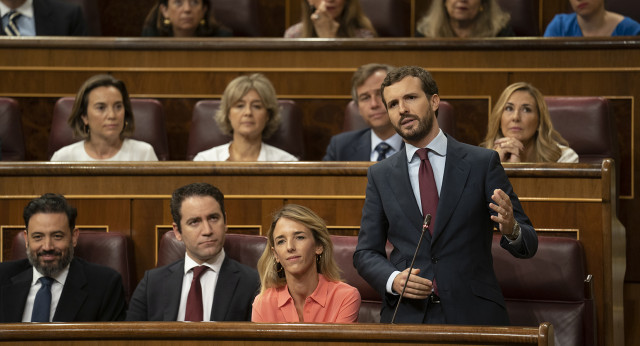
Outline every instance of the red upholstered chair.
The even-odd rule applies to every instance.
[[[161,103],[154,99],[131,99],[132,106],[135,120],[135,132],[131,138],[151,144],[159,160],[163,161],[169,159],[169,153],[164,111]],[[73,131],[66,121],[71,113],[75,97],[62,97],[55,103],[53,114],[52,123],[47,152],[48,157],[50,159],[54,152],[63,147],[78,141],[73,135]]]
[[[569,146],[578,153],[580,162],[599,162],[605,158],[613,158],[619,165],[619,154],[616,133],[615,118],[610,114],[608,101],[601,97],[544,97],[547,103],[554,128],[569,142]]]
[[[550,322],[554,326],[557,345],[595,345],[596,339],[595,306],[593,300],[591,276],[586,274],[584,252],[579,240],[567,238],[540,236],[538,250],[535,256],[529,259],[519,259],[514,257],[499,245],[500,235],[494,235],[492,246],[494,269],[504,295],[511,324],[515,326],[537,326],[542,322]]]
[[[408,1],[396,0],[360,0],[362,8],[366,16],[371,20],[372,24],[380,37],[407,37],[411,36],[410,29],[410,6]]]
[[[258,37],[263,36],[260,24],[261,23],[259,11],[259,5],[258,0],[216,0],[210,2],[216,19],[221,23],[232,30],[234,36],[247,37]]]
[[[357,236],[340,236],[332,235],[331,238],[334,248],[334,258],[342,272],[342,277],[345,282],[358,289],[362,300],[360,309],[358,322],[363,323],[380,323],[381,299],[380,294],[371,287],[357,272],[353,264],[353,256],[358,240]],[[387,256],[393,248],[390,243],[387,243]]]
[[[136,284],[135,261],[133,260],[131,244],[128,239],[124,234],[117,232],[81,231],[74,252],[74,256],[81,258],[87,261],[109,267],[115,270],[121,274],[127,300],[131,297]],[[26,258],[24,237],[22,232],[18,232],[13,240],[12,247],[12,260],[16,260]]]
[[[222,133],[213,117],[215,113],[220,107],[220,100],[203,100],[196,103],[194,107],[187,148],[186,159],[191,160],[200,152],[229,142],[232,138]],[[277,131],[269,138],[264,140],[264,142],[284,150],[300,159],[304,158],[304,149],[302,119],[302,112],[293,100],[279,100],[278,102],[281,108],[281,124]]]
[[[438,112],[438,125],[445,133],[449,134],[455,138],[456,134],[455,117],[455,112],[453,107],[449,102],[441,100]],[[345,115],[343,125],[343,132],[367,128],[367,125],[360,115],[358,108],[354,101],[350,101],[345,110]]]
[[[640,2],[631,0],[607,0],[606,5],[607,10],[618,13],[631,18],[640,23]]]
[[[14,99],[8,98],[0,98],[0,137],[1,159],[4,161],[23,161],[25,158],[25,147],[21,120],[21,116],[18,104]]]
[[[498,0],[499,4],[504,11],[510,13],[511,17],[510,24],[517,36],[540,36],[539,19],[539,0]]]
[[[227,233],[224,247],[226,255],[239,262],[255,269],[257,265],[258,260],[262,254],[267,243],[266,237],[257,235],[251,235]],[[162,236],[158,252],[158,260],[157,265],[158,267],[172,263],[184,257],[185,253],[185,247],[182,241],[177,240],[173,231],[168,231]]]
[[[63,0],[67,2],[79,5],[83,8],[83,12],[86,24],[87,32],[88,36],[101,36],[101,31],[100,12],[98,6],[98,1],[94,0]]]

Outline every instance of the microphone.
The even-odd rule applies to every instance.
[[[427,214],[424,219],[421,236],[420,237],[410,266],[406,280],[401,293],[392,318],[391,323],[392,324],[394,323],[398,310],[407,286],[414,264],[416,258],[422,241],[426,230],[428,230],[431,220],[432,219],[431,214]]]

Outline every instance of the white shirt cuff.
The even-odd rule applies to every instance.
[[[394,295],[399,295],[399,294],[393,291],[393,283],[397,275],[400,274],[400,271],[394,271],[390,276],[388,280],[386,286],[386,292]]]

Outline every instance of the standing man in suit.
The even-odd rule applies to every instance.
[[[206,183],[193,183],[174,190],[171,201],[171,211],[173,219],[173,231],[177,239],[185,243],[186,251],[185,257],[171,264],[147,271],[133,294],[127,314],[127,320],[134,321],[250,321],[253,300],[258,292],[260,283],[257,271],[228,257],[223,249],[227,228],[223,194],[215,187]]]
[[[73,256],[79,235],[79,231],[75,226],[77,212],[62,195],[48,193],[31,201],[25,208],[23,214],[26,227],[24,234],[26,246],[27,259],[0,263],[0,322],[79,322],[124,320],[126,305],[121,275],[111,268],[89,263]]]
[[[1,35],[18,36],[83,36],[87,35],[86,24],[82,9],[79,5],[72,4],[64,1],[56,0],[0,0],[0,15],[2,19],[2,26]]]
[[[380,86],[388,72],[392,70],[393,66],[382,64],[369,64],[361,66],[352,77],[352,97],[358,108],[360,115],[369,127],[364,129],[345,132],[332,137],[323,161],[379,161],[399,151],[403,145],[402,139],[396,132],[390,122],[389,117],[382,101],[380,93]]]
[[[440,131],[436,117],[440,101],[436,83],[428,72],[419,67],[405,66],[390,72],[382,83],[381,92],[392,123],[405,142],[405,148],[395,155],[369,168],[367,189],[358,242],[354,256],[354,264],[361,276],[383,296],[381,322],[390,322],[407,277],[410,264],[423,229],[423,221],[429,213],[433,218],[426,232],[396,316],[397,323],[418,323],[492,325],[508,325],[509,321],[503,296],[493,269],[491,246],[494,226],[502,233],[501,246],[518,258],[532,257],[537,249],[537,236],[514,191],[495,151],[461,143]],[[394,248],[388,260],[384,249],[387,239]]]

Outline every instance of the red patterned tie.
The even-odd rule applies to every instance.
[[[419,177],[419,186],[423,216],[430,214],[432,217],[429,229],[430,232],[433,236],[433,231],[436,219],[437,208],[439,199],[436,185],[433,170],[428,158],[428,149],[422,148],[417,151],[417,153],[421,160],[418,177]]]
[[[206,271],[208,267],[204,266],[193,267],[193,277],[188,295],[186,307],[185,317],[185,321],[193,321],[195,322],[203,320],[203,313],[202,290],[200,282],[200,278],[202,274]]]

